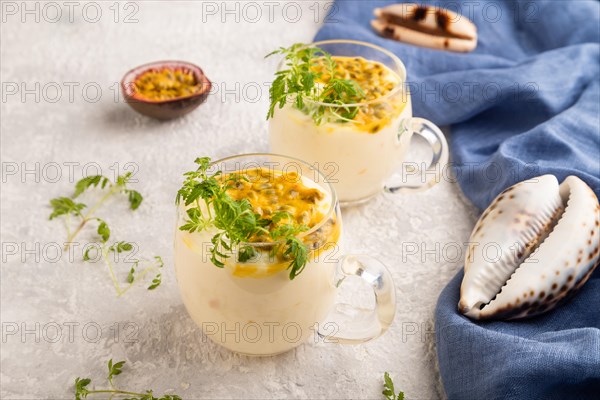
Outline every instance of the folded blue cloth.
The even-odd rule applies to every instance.
[[[403,60],[407,69],[415,115],[427,118],[438,124],[452,126],[450,143],[453,164],[460,186],[468,198],[479,208],[485,208],[499,192],[519,181],[543,174],[554,174],[561,180],[572,174],[581,177],[600,197],[600,4],[596,1],[445,1],[423,2],[457,11],[471,18],[478,28],[479,40],[476,50],[465,55],[416,47],[380,37],[369,27],[373,9],[395,1],[338,1],[315,40],[336,39],[353,39],[371,42],[391,50]],[[453,279],[441,294],[436,312],[437,348],[441,374],[449,399],[600,399],[600,269],[571,302],[543,316],[520,322],[473,322],[456,312],[462,272]]]

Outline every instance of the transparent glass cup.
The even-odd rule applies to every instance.
[[[249,154],[227,158],[214,162],[210,167],[220,169],[224,174],[260,168],[288,173],[296,172],[303,184],[317,188],[325,194],[323,218],[313,227],[297,236],[310,248],[309,259],[303,271],[291,281],[289,274],[289,261],[283,262],[272,255],[271,250],[280,243],[248,243],[256,250],[254,258],[241,263],[235,255],[235,249],[223,268],[216,267],[210,260],[211,237],[216,231],[208,230],[192,233],[176,229],[174,248],[176,277],[183,301],[190,316],[209,339],[233,351],[249,355],[271,355],[287,351],[312,338],[329,342],[350,343],[362,343],[378,337],[385,332],[392,322],[395,314],[395,290],[390,273],[382,263],[367,255],[345,255],[340,246],[343,233],[340,209],[335,191],[316,168],[296,159],[272,154]],[[342,283],[350,277],[367,283],[366,293],[342,293],[351,296],[362,294],[375,299],[375,307],[360,307],[336,302],[336,295],[351,287]],[[178,206],[177,228],[182,225],[186,215],[184,206]]]
[[[346,57],[360,57],[383,64],[396,78],[393,88],[381,97],[360,103],[345,104],[346,109],[359,108],[366,117],[366,123],[340,122],[325,122],[318,125],[310,116],[292,106],[291,101],[281,109],[277,108],[269,124],[271,152],[292,156],[306,161],[320,169],[335,188],[342,205],[364,202],[383,190],[390,193],[403,193],[427,189],[441,180],[442,168],[448,160],[448,147],[444,135],[436,125],[425,119],[413,117],[410,93],[406,81],[406,70],[401,60],[389,51],[370,43],[348,40],[329,40],[311,44],[335,56]],[[416,134],[426,140],[432,149],[433,154],[430,163],[406,163],[412,137]],[[307,109],[318,107],[340,107],[340,105],[307,101]],[[287,68],[284,59],[279,66],[279,71]]]

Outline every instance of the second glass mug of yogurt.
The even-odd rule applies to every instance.
[[[317,123],[309,114],[316,106],[339,111],[340,105],[306,100],[302,111],[289,101],[283,108],[276,108],[269,125],[271,151],[299,158],[317,166],[333,184],[342,204],[360,203],[384,190],[391,193],[424,190],[440,181],[442,167],[446,164],[448,157],[448,147],[444,136],[437,126],[428,120],[413,117],[410,94],[406,82],[406,70],[401,60],[389,51],[370,43],[348,40],[329,40],[306,45],[321,49],[330,54],[336,64],[336,70],[338,78],[354,80],[362,89],[365,96],[357,103],[343,104],[345,110],[358,108],[356,115],[351,121],[339,119],[331,113]],[[423,168],[415,167],[414,163],[404,164],[413,134],[419,135],[427,141],[433,150],[433,156],[429,165]],[[325,85],[331,74],[324,71],[326,63],[317,60],[312,68],[316,73],[322,72],[324,78],[317,79],[317,85]],[[289,67],[285,59],[279,65],[279,72]]]
[[[347,255],[341,250],[342,222],[337,196],[333,188],[316,168],[297,159],[270,154],[248,154],[223,159],[210,164],[209,171],[221,171],[213,181],[225,187],[228,198],[236,202],[234,207],[240,206],[241,202],[249,202],[252,215],[244,214],[264,229],[231,249],[219,248],[228,258],[220,258],[222,265],[218,266],[210,259],[218,223],[191,232],[180,228],[189,222],[197,207],[207,220],[219,220],[215,207],[224,215],[229,215],[222,209],[229,207],[199,200],[186,205],[186,201],[179,201],[175,244],[175,271],[182,298],[189,315],[211,340],[233,351],[249,355],[271,355],[287,351],[312,338],[343,343],[362,343],[381,336],[391,324],[395,313],[395,291],[391,275],[383,264],[369,255]],[[336,302],[336,295],[345,290],[353,297],[363,294],[343,283],[349,278],[366,281],[375,298],[375,307],[360,307]],[[303,227],[287,237],[307,247],[306,263],[300,268],[292,267],[293,251],[288,252],[289,245],[276,233],[291,227]],[[202,182],[204,178],[188,184],[189,193]]]

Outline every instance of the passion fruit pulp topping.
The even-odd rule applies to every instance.
[[[227,193],[233,200],[241,200],[246,199],[251,205],[254,211],[264,219],[268,219],[275,214],[282,211],[288,213],[290,217],[269,224],[266,228],[269,232],[285,224],[305,225],[306,231],[312,231],[302,236],[302,241],[308,248],[311,253],[311,258],[336,245],[340,235],[340,226],[336,219],[335,213],[328,215],[331,199],[321,190],[306,184],[298,173],[272,170],[264,168],[255,168],[227,174],[222,177],[229,187]],[[268,265],[252,263],[237,263],[233,274],[240,277],[254,277],[269,276],[288,267],[290,260],[283,253],[278,252]],[[250,243],[270,243],[274,240],[266,233],[256,235],[250,239]],[[318,229],[312,229],[319,225]]]
[[[365,97],[360,102],[373,102],[364,106],[360,106],[357,114],[353,120],[356,129],[371,133],[376,133],[387,125],[401,113],[406,103],[406,99],[403,90],[389,98],[378,101],[374,101],[391,93],[401,82],[399,76],[382,63],[360,57],[353,57],[331,56],[336,64],[336,77],[351,80],[357,83],[364,93]],[[324,58],[319,58],[312,68],[314,72],[322,74],[317,80],[318,83],[325,84],[332,78],[327,71],[327,66]]]
[[[257,214],[266,219],[278,212],[285,212],[291,217],[272,224],[271,229],[281,224],[287,224],[291,222],[311,229],[325,218],[324,213],[328,211],[329,204],[323,204],[326,194],[317,188],[305,185],[303,179],[295,172],[289,172],[275,171],[264,168],[256,168],[225,175],[223,179],[228,182],[229,188],[227,192],[233,200],[248,200]],[[252,239],[253,242],[271,242],[269,235],[263,234]]]
[[[190,69],[184,68],[165,68],[158,69],[150,69],[140,74],[133,82],[133,88],[137,96],[146,99],[154,101],[172,100],[177,98],[190,96],[199,92],[202,90],[202,83]]]

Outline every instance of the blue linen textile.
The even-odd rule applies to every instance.
[[[458,11],[473,20],[478,29],[479,40],[476,50],[467,54],[452,53],[417,47],[382,38],[374,33],[369,25],[373,9],[395,1],[338,1],[314,40],[349,39],[367,41],[389,49],[400,57],[406,65],[415,115],[427,118],[440,125],[453,125],[450,144],[454,170],[464,194],[479,208],[485,208],[500,191],[521,180],[547,173],[556,175],[560,181],[570,174],[578,175],[600,196],[600,4],[596,1],[447,1],[421,2]],[[437,348],[441,374],[449,399],[600,399],[600,269],[571,302],[543,316],[521,322],[473,322],[456,312],[462,272],[453,279],[441,294],[436,311]]]

